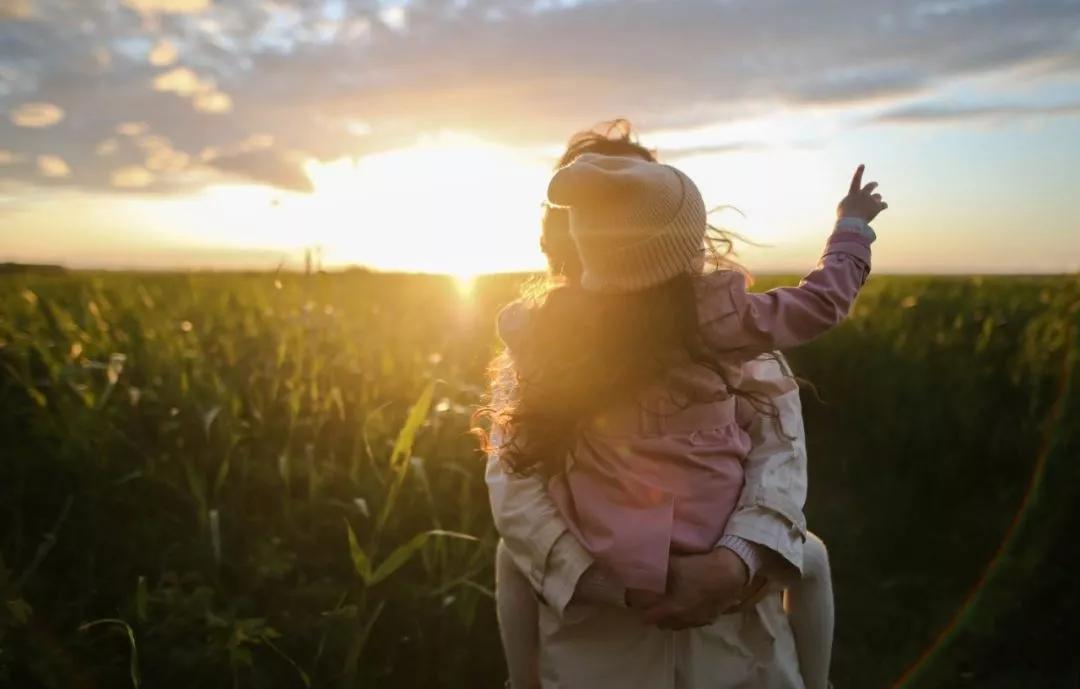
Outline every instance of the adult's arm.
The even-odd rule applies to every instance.
[[[801,512],[806,486],[805,446],[797,387],[778,360],[762,359],[748,364],[743,386],[768,394],[780,411],[783,429],[791,438],[786,438],[774,422],[756,420],[749,429],[754,446],[746,462],[743,494],[722,539],[741,539],[765,551],[766,559],[789,564],[774,568],[777,575],[798,573],[802,563],[802,539],[806,526]],[[624,591],[615,579],[603,572],[569,531],[540,478],[509,476],[496,452],[488,456],[486,476],[495,523],[514,562],[549,606],[561,614],[575,594],[586,599],[622,603]],[[508,372],[497,383],[494,396],[512,394],[512,374]],[[496,433],[492,440],[497,448],[500,439]],[[770,551],[780,557],[768,557]]]
[[[539,476],[516,476],[508,473],[497,451],[487,457],[486,478],[494,522],[514,563],[530,582],[533,588],[546,602],[561,614],[572,598],[584,573],[592,567],[594,561],[570,532]],[[514,377],[509,365],[502,365],[493,390],[493,403],[498,406],[514,389]],[[492,432],[491,445],[498,448],[503,439],[497,426]],[[618,587],[612,584],[606,594],[619,598]],[[598,574],[594,578],[605,578]]]
[[[801,576],[806,525],[803,509],[807,488],[807,457],[801,404],[798,385],[782,355],[775,354],[753,360],[744,366],[742,388],[767,396],[777,408],[778,420],[756,413],[748,430],[752,440],[752,449],[745,463],[744,485],[735,509],[727,524],[720,545],[732,538],[739,538],[762,547],[781,557],[772,559],[768,575],[786,583]]]

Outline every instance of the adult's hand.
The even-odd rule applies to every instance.
[[[669,565],[669,575],[668,592],[660,601],[645,611],[645,621],[665,629],[681,629],[709,625],[723,612],[740,601],[748,583],[748,572],[742,560],[731,550],[722,547],[703,554],[680,556],[672,556]]]

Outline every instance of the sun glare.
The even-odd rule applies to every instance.
[[[478,277],[476,274],[454,274],[452,278],[456,292],[463,299],[467,300],[471,298],[475,290],[476,284]]]
[[[543,162],[512,148],[461,135],[445,134],[423,138],[413,146],[360,157],[325,161],[309,160],[304,166],[315,190],[308,194],[286,192],[259,185],[220,185],[208,188],[196,196],[139,207],[134,211],[156,222],[159,236],[176,244],[278,255],[292,266],[301,266],[305,249],[318,247],[323,267],[363,266],[383,270],[438,273],[458,276],[459,291],[469,291],[473,276],[486,273],[541,269],[544,263],[538,244],[540,208],[550,170]]]
[[[305,168],[316,189],[309,202],[317,219],[311,231],[319,236],[329,262],[344,264],[361,262],[383,268],[441,272],[459,276],[536,267],[543,264],[537,247],[538,209],[549,170],[514,151],[470,137],[443,135],[422,141],[414,146],[352,160],[346,159],[325,163],[312,161]]]
[[[551,171],[546,161],[520,150],[456,133],[421,138],[414,146],[353,158],[306,162],[305,170],[315,188],[311,194],[291,193],[255,185],[216,186],[184,201],[159,201],[145,208],[146,222],[156,219],[155,227],[176,245],[230,250],[233,256],[248,249],[269,263],[301,267],[305,250],[316,247],[326,269],[357,265],[383,270],[438,273],[453,276],[458,293],[468,297],[478,274],[542,269],[545,264],[538,245],[540,206]],[[798,262],[799,251],[818,242],[820,222],[807,219],[828,218],[836,193],[824,187],[829,160],[813,150],[772,149],[766,150],[683,156],[674,162],[698,182],[710,206],[730,203],[746,215],[720,214],[711,219],[769,248],[746,247],[751,266],[765,262]]]

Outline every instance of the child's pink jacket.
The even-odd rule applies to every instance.
[[[659,384],[589,420],[567,462],[567,469],[551,479],[548,490],[570,528],[593,558],[621,579],[625,587],[664,592],[670,553],[706,552],[716,546],[743,487],[742,463],[751,448],[744,428],[754,410],[728,392],[728,386],[718,373],[688,361],[674,369],[663,386]],[[700,329],[708,345],[724,356],[726,382],[738,387],[741,377],[741,363],[764,353],[805,343],[842,322],[870,271],[872,232],[848,231],[839,223],[816,269],[796,287],[775,289],[761,294],[748,293],[743,275],[733,271],[716,271],[696,282]],[[515,302],[499,316],[500,334],[507,343],[521,336],[527,310]],[[686,397],[716,401],[685,404]],[[675,388],[681,404],[671,400]]]

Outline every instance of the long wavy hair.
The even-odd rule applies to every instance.
[[[513,361],[504,351],[491,364],[492,400],[477,412],[501,430],[502,441],[494,446],[489,435],[479,430],[486,451],[497,451],[513,475],[539,474],[549,476],[561,471],[583,425],[599,412],[621,400],[630,399],[651,384],[662,382],[675,367],[691,362],[721,375],[730,394],[747,399],[758,413],[777,419],[778,411],[768,396],[731,386],[724,371],[724,354],[707,347],[700,332],[694,283],[701,275],[686,273],[651,288],[624,294],[600,294],[580,288],[581,263],[569,232],[568,211],[546,205],[543,216],[541,246],[549,262],[549,279],[527,285],[523,298],[530,306],[530,317],[515,342]],[[584,153],[632,156],[656,162],[655,153],[638,143],[629,121],[618,119],[575,134],[555,167],[561,167]],[[744,271],[735,259],[733,234],[710,225],[706,234],[706,268]],[[667,386],[677,409],[702,400],[681,394],[678,386]]]

